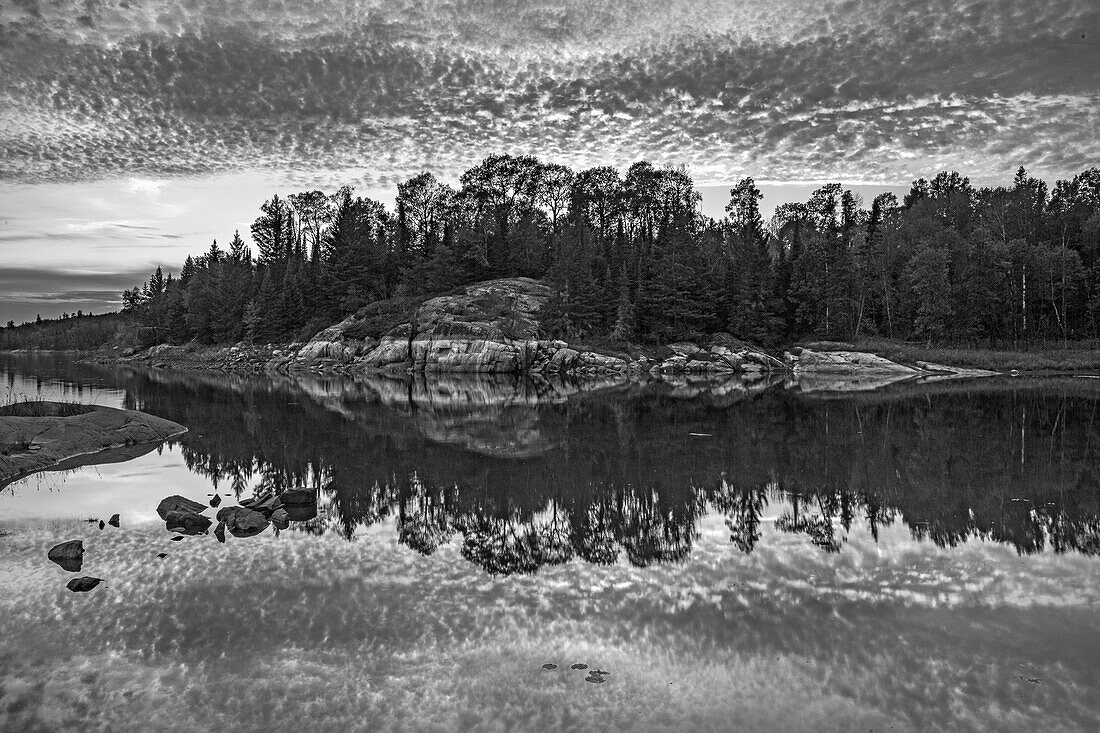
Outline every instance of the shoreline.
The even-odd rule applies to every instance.
[[[768,353],[719,333],[708,348],[687,340],[663,346],[610,347],[604,344],[567,344],[561,341],[448,339],[446,351],[473,354],[478,361],[455,364],[426,361],[395,361],[380,367],[369,363],[369,355],[388,347],[380,341],[363,345],[314,340],[304,343],[253,345],[160,345],[134,353],[115,348],[92,351],[54,350],[22,350],[3,352],[17,354],[64,354],[78,360],[107,365],[130,365],[155,369],[233,374],[263,374],[395,378],[444,376],[562,378],[581,383],[605,380],[657,381],[681,385],[736,381],[755,391],[780,384],[804,392],[856,392],[881,390],[887,386],[982,379],[995,376],[1041,378],[1096,377],[1100,372],[1100,351],[1085,349],[1044,349],[1022,352],[981,349],[928,348],[896,342],[877,341],[856,343],[816,342]],[[438,347],[429,340],[404,339],[398,347],[423,355]],[[540,354],[532,369],[515,360],[484,360],[484,355]],[[962,356],[952,364],[932,360]],[[1022,369],[1004,369],[1017,362]],[[1003,367],[992,370],[974,364]]]
[[[516,375],[560,374],[576,378],[640,373],[730,376],[748,373],[846,375],[854,376],[889,373],[920,375],[991,376],[1000,375],[1033,377],[1100,376],[1100,349],[1074,348],[1042,348],[1028,351],[957,347],[922,347],[902,342],[878,341],[867,343],[811,342],[770,351],[747,347],[748,368],[718,364],[697,343],[684,341],[665,346],[640,346],[572,345],[561,342],[546,342],[587,357],[588,362],[564,369],[526,368],[466,368],[398,361],[382,366],[364,365],[360,358],[307,357],[301,352],[315,349],[316,342],[268,344],[182,345],[161,344],[139,351],[121,350],[116,347],[93,350],[16,349],[0,351],[11,354],[56,354],[101,364],[129,364],[159,368],[235,373],[268,372],[285,374],[308,373],[327,375],[481,374]],[[846,357],[836,367],[821,363],[809,366],[792,357],[806,353],[829,359],[840,353]],[[861,364],[847,356],[870,355],[881,361],[875,364]],[[703,356],[689,361],[691,350]]]

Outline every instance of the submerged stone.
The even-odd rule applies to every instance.
[[[169,512],[174,511],[197,513],[202,512],[207,506],[178,495],[173,495],[162,500],[157,508],[157,512],[161,519],[167,521]]]
[[[85,577],[75,578],[69,581],[66,587],[73,592],[87,592],[98,586],[104,579],[83,576]]]
[[[270,519],[271,523],[279,530],[284,530],[288,528],[290,523],[289,513],[285,508],[281,507],[274,511]]]
[[[269,521],[266,515],[247,507],[226,507],[218,511],[217,516],[218,521],[224,523],[227,530],[234,536],[240,538],[255,536],[267,528]]]
[[[69,572],[78,572],[82,567],[83,556],[85,551],[81,540],[72,540],[56,545],[48,551],[48,559],[54,562]]]
[[[166,518],[166,529],[189,535],[196,535],[204,533],[208,530],[212,523],[210,519],[198,513],[172,510],[168,512]]]

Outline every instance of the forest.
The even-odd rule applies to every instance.
[[[159,268],[144,285],[123,292],[122,329],[131,328],[138,343],[269,343],[302,340],[379,299],[428,297],[488,278],[523,276],[546,280],[554,292],[541,321],[547,337],[626,343],[659,343],[723,331],[770,348],[806,338],[845,340],[880,337],[923,343],[1013,348],[1032,343],[1095,340],[1100,334],[1100,169],[1092,168],[1051,187],[1020,168],[1010,186],[974,187],[966,176],[947,171],[915,181],[903,200],[884,192],[869,204],[836,182],[821,186],[804,202],[782,204],[766,222],[759,207],[762,196],[751,177],[732,186],[725,216],[717,220],[700,213],[700,196],[687,170],[636,162],[624,174],[608,165],[580,171],[527,156],[491,155],[461,175],[457,189],[424,172],[398,185],[394,211],[346,186],[331,194],[315,190],[265,200],[246,240],[237,232],[225,247],[215,244],[168,275]],[[8,325],[0,347],[32,346],[38,324]]]

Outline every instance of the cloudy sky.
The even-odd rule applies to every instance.
[[[80,308],[97,312],[117,306],[119,289],[143,279],[152,265],[172,265],[248,224],[261,201],[273,192],[349,184],[389,202],[396,183],[426,168],[449,180],[490,152],[528,153],[579,167],[639,160],[688,165],[702,188],[708,212],[720,212],[728,183],[748,174],[765,183],[766,205],[803,197],[819,182],[866,184],[865,194],[944,169],[958,169],[980,184],[1006,182],[1020,163],[1048,180],[1069,176],[1100,161],[1100,5],[1093,0],[529,0],[243,0],[15,0],[0,4],[0,316],[20,320]]]

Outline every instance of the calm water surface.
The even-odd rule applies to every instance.
[[[131,461],[30,477],[0,489],[0,730],[178,730],[229,726],[238,730],[1098,730],[1100,718],[1100,383],[1085,379],[898,385],[863,393],[812,392],[779,384],[615,384],[440,377],[430,380],[245,377],[82,365],[54,357],[0,355],[0,393],[137,408],[187,425],[187,436]],[[227,502],[285,488],[313,488],[319,496],[317,516],[250,539],[192,537],[173,543],[154,511],[160,498],[176,492],[204,502],[217,491]],[[67,574],[45,558],[49,546],[76,537],[86,542],[85,573],[108,581],[88,595],[66,591]],[[602,684],[588,682],[574,662],[609,671]],[[118,512],[121,530],[84,522]]]

